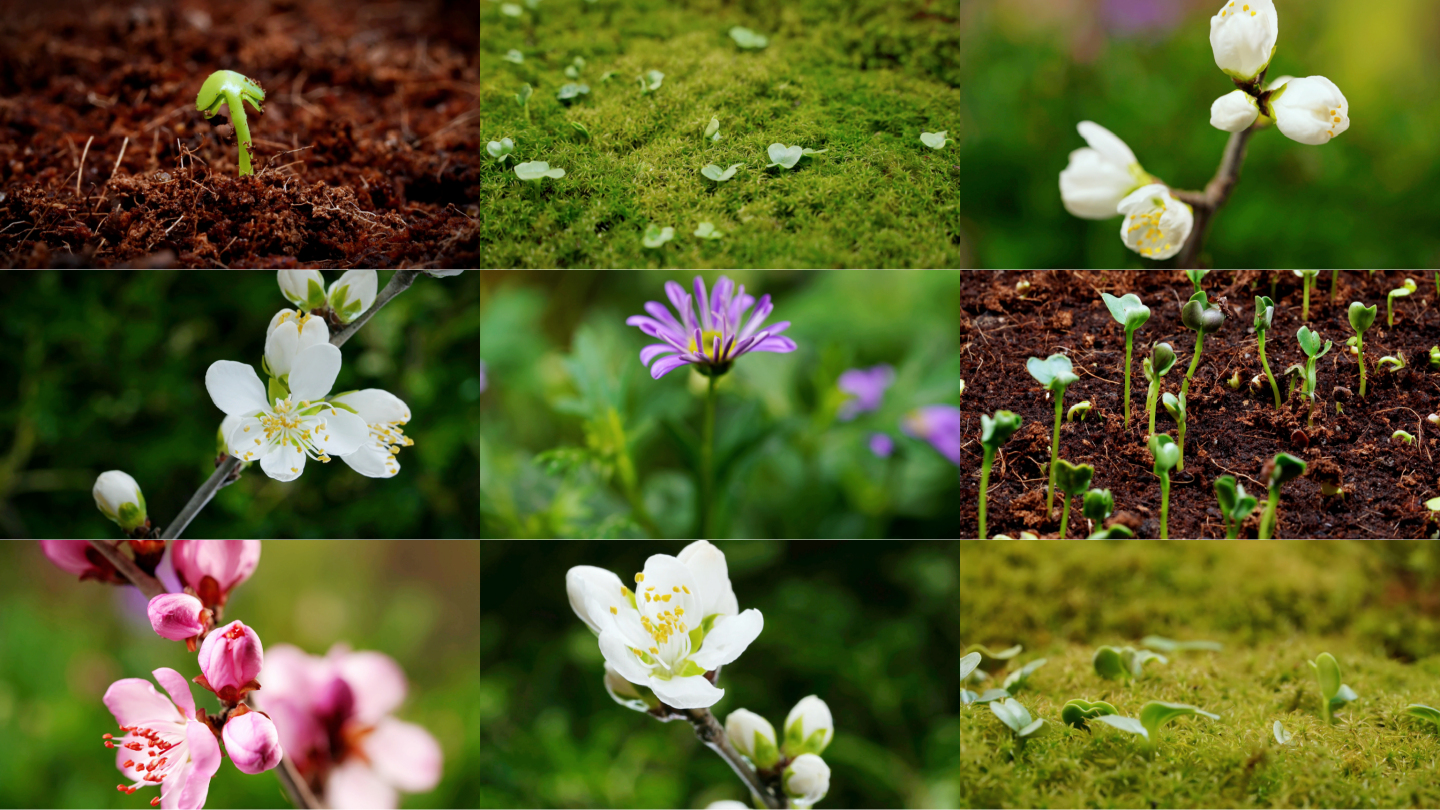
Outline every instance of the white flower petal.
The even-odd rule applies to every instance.
[[[328,326],[323,318],[315,316],[308,317],[300,331],[300,337],[297,350],[302,351],[314,345],[328,343],[330,335]]]
[[[1236,132],[1245,130],[1257,119],[1259,112],[1257,104],[1253,97],[1241,90],[1236,90],[1219,98],[1212,104],[1210,122],[1212,126],[1223,131]]]
[[[623,584],[617,575],[611,571],[594,566],[574,566],[566,572],[566,588],[568,600],[573,611],[597,635],[601,630],[597,617],[593,620],[586,608],[587,589],[592,589],[597,593],[597,598],[617,600],[614,604],[627,606],[622,592]]]
[[[205,381],[207,391],[215,405],[227,414],[249,416],[259,412],[267,412],[271,409],[266,397],[266,391],[252,365],[233,361],[222,360],[214,362],[207,370]]]
[[[1122,167],[1127,167],[1138,162],[1133,152],[1125,142],[1105,127],[1090,121],[1084,121],[1077,123],[1077,130],[1091,148],[1098,152],[1105,159]]]
[[[390,455],[386,446],[380,443],[367,441],[354,451],[340,457],[352,470],[367,477],[376,478],[390,478],[399,473],[400,465],[397,456]]]
[[[331,401],[341,403],[354,409],[365,422],[369,425],[408,422],[411,417],[410,409],[404,402],[394,395],[382,389],[371,388],[351,392],[331,398]]]
[[[260,459],[262,470],[273,479],[283,482],[292,481],[303,473],[305,462],[307,457],[301,449],[292,445],[276,445],[265,455]]]
[[[716,687],[701,675],[688,677],[664,679],[652,676],[646,683],[661,701],[675,708],[682,709],[707,708],[718,702],[724,695],[724,690]]]
[[[698,540],[686,546],[676,558],[693,574],[699,598],[699,620],[723,611],[722,606],[730,606],[730,615],[734,615],[735,602],[732,585],[728,576],[728,569],[724,553],[706,540]],[[730,598],[726,600],[727,593]]]
[[[290,389],[295,400],[316,401],[321,400],[332,388],[341,366],[341,354],[338,348],[328,343],[308,347],[296,355],[290,375]]]
[[[630,682],[642,685],[648,685],[650,681],[650,668],[643,664],[620,637],[618,634],[603,629],[599,637],[600,650],[606,661],[623,677]]]
[[[315,446],[329,455],[342,457],[354,452],[369,441],[370,434],[368,425],[357,415],[336,408],[335,412],[323,412],[319,415],[319,422],[323,422],[323,426],[317,426],[312,433]]]
[[[278,325],[267,337],[264,352],[271,372],[277,377],[289,374],[298,351],[299,329],[293,321],[288,320]]]
[[[750,608],[736,616],[719,619],[705,638],[699,651],[691,655],[690,659],[708,671],[732,662],[738,658],[758,636],[763,629],[763,617],[758,609]]]

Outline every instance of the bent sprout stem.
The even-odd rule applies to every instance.
[[[1263,368],[1272,388],[1276,409],[1279,410],[1281,406],[1281,399],[1275,379],[1266,359],[1265,350],[1265,341],[1266,331],[1261,329],[1258,333],[1258,349]]]

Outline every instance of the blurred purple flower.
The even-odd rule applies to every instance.
[[[645,309],[651,317],[636,315],[627,319],[626,323],[663,342],[645,347],[640,353],[641,363],[650,367],[652,378],[657,379],[683,365],[694,364],[703,375],[716,376],[725,373],[736,358],[751,351],[789,353],[797,348],[793,340],[779,335],[791,324],[787,321],[775,324],[764,331],[757,331],[773,309],[769,294],[763,296],[747,324],[742,318],[756,300],[727,277],[721,276],[713,288],[713,295],[708,295],[703,279],[696,276],[693,297],[678,283],[667,280],[665,287],[668,298],[682,319],[678,321],[664,305],[655,301],[646,302]]]
[[[484,393],[487,387],[486,373],[486,369],[484,361],[480,361],[479,386],[479,392]]]
[[[954,464],[959,465],[961,440],[960,413],[958,406],[940,405],[931,405],[922,407],[910,412],[902,421],[901,427],[903,432],[910,436],[926,441]]]
[[[869,445],[871,452],[880,457],[887,458],[891,456],[894,450],[894,441],[888,434],[882,433],[875,433],[870,437]]]
[[[1161,32],[1167,31],[1178,25],[1184,14],[1184,0],[1104,0],[1100,14],[1108,30],[1122,33]]]
[[[853,420],[860,413],[879,409],[885,390],[893,383],[895,376],[893,368],[886,363],[866,369],[850,369],[841,374],[837,384],[840,390],[853,396],[842,405],[838,417],[845,421]]]

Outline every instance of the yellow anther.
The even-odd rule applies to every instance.
[[[688,592],[688,587],[682,585],[681,587],[683,591],[687,594],[690,594],[689,590]]]
[[[1254,11],[1252,11],[1250,12],[1252,17],[1256,16],[1257,13]]]
[[[649,593],[645,593],[645,598],[647,602],[647,603],[651,601],[651,596]]]
[[[1332,120],[1336,123],[1342,122],[1340,117],[1336,117]]]
[[[658,648],[654,647],[650,647],[648,651],[652,654],[658,654]]]
[[[243,432],[247,432],[250,430],[250,426],[246,426],[243,428]]]
[[[637,573],[635,576],[635,581],[638,583],[643,582],[644,578],[643,573]]]
[[[675,613],[678,616],[684,614],[683,607],[676,606]]]
[[[662,597],[660,597],[661,600],[667,602],[671,600],[672,595],[670,594],[666,594]]]
[[[647,586],[645,590],[650,591],[656,590],[654,586]]]
[[[1242,6],[1242,10],[1246,10],[1247,12],[1250,8],[1251,7],[1247,4]]]
[[[298,468],[293,467],[292,466],[291,471],[297,473],[299,472]]]
[[[257,438],[257,439],[253,440],[255,441],[255,444],[259,445],[261,444],[261,440]]]
[[[679,593],[680,591],[679,587],[672,587],[672,591],[675,593]]]
[[[679,626],[679,628],[681,632],[685,632],[687,631],[687,627],[686,623],[682,622],[681,622]]]
[[[611,606],[610,608],[610,612],[614,615],[618,615],[618,610],[615,606]]]

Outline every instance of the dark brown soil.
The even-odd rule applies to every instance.
[[[1170,538],[1213,538],[1225,536],[1212,481],[1228,473],[1261,502],[1240,535],[1254,538],[1268,491],[1261,483],[1264,463],[1284,451],[1307,461],[1307,475],[1282,486],[1277,538],[1420,538],[1437,531],[1422,503],[1440,493],[1435,457],[1440,430],[1423,420],[1440,406],[1440,373],[1428,366],[1428,349],[1440,343],[1440,319],[1433,271],[1341,271],[1338,302],[1330,303],[1331,271],[1322,271],[1312,291],[1309,326],[1335,345],[1318,363],[1314,428],[1306,428],[1306,402],[1299,390],[1276,411],[1268,381],[1257,396],[1247,385],[1261,370],[1253,327],[1254,295],[1269,295],[1273,280],[1277,310],[1266,344],[1266,357],[1286,396],[1285,368],[1304,359],[1295,335],[1301,324],[1302,280],[1288,271],[1211,271],[1202,284],[1212,303],[1222,302],[1228,317],[1219,333],[1207,335],[1189,396],[1184,470],[1195,480],[1171,485],[1168,526]],[[1060,458],[1096,467],[1091,486],[1112,490],[1120,519],[1144,537],[1159,537],[1160,485],[1144,442],[1146,382],[1140,364],[1155,342],[1170,342],[1178,358],[1160,390],[1177,393],[1193,356],[1195,333],[1181,325],[1178,311],[1194,290],[1182,271],[967,271],[962,279],[962,481],[961,537],[977,536],[980,415],[1006,409],[1023,416],[1024,426],[1001,448],[991,473],[987,507],[987,534],[1058,536],[1062,495],[1057,491],[1053,514],[1046,516],[1044,494],[1054,416],[1053,401],[1026,370],[1026,358],[1062,353],[1070,357],[1081,380],[1066,391],[1065,408],[1087,399],[1096,406],[1089,420],[1061,423]],[[1124,331],[1103,305],[1100,294],[1136,293],[1151,310],[1151,319],[1135,333],[1131,386],[1132,422],[1127,429],[1123,416]],[[1343,344],[1352,335],[1345,309],[1356,300],[1379,307],[1376,322],[1366,334],[1367,396],[1360,400],[1358,364]],[[1385,325],[1386,295],[1409,276],[1419,284],[1418,293],[1396,301],[1394,328]],[[1402,351],[1409,365],[1397,373],[1379,370],[1378,359]],[[1072,504],[1068,537],[1084,537],[1092,529]],[[1344,496],[1324,496],[1318,478],[1339,477]],[[1160,406],[1155,430],[1175,436],[1175,424]],[[1413,444],[1393,444],[1390,435],[1399,428],[1416,436]],[[1237,392],[1224,384],[1237,369],[1244,382]],[[1336,415],[1336,387],[1352,391]],[[1022,297],[1015,286],[1023,280],[1033,285]]]
[[[0,267],[473,267],[478,259],[478,10],[473,0],[382,2],[315,0],[136,2],[17,1],[0,3]],[[254,147],[255,175],[237,178],[237,146],[226,108],[209,120],[194,105],[204,79],[220,68],[242,72],[266,89],[263,113],[247,110]]]

